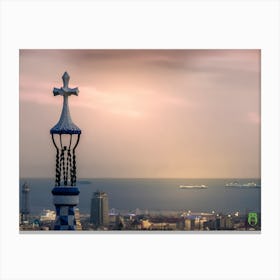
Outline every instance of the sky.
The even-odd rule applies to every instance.
[[[53,87],[62,87],[62,75],[66,70],[70,76],[69,88],[79,87],[79,96],[69,96],[69,104],[72,120],[82,131],[81,140],[76,151],[77,159],[77,178],[111,177],[132,178],[260,178],[260,130],[261,126],[260,105],[260,50],[20,50],[19,58],[20,78],[19,90],[20,110],[20,177],[55,177],[55,150],[51,140],[50,130],[58,121],[61,113],[63,97],[52,94]]]

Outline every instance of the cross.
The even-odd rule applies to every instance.
[[[67,72],[65,72],[62,77],[63,83],[63,87],[59,88],[54,88],[53,91],[54,96],[60,95],[67,99],[67,97],[71,95],[75,95],[78,96],[79,90],[76,86],[76,88],[69,88],[68,86],[70,78],[70,77]]]
[[[54,96],[58,95],[63,96],[63,105],[61,114],[59,122],[50,130],[51,134],[80,134],[81,130],[72,122],[69,109],[68,102],[68,98],[70,95],[74,95],[78,96],[79,90],[76,86],[76,88],[69,88],[68,86],[70,77],[67,72],[65,72],[62,77],[63,83],[63,87],[59,88],[54,88],[53,91]]]

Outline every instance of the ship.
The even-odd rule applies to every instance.
[[[205,185],[180,185],[179,188],[182,189],[206,189],[209,187]]]
[[[224,186],[226,187],[230,187],[243,188],[260,188],[261,186],[256,183],[252,181],[247,183],[241,184],[241,183],[237,181],[233,181],[233,182],[228,183]]]
[[[235,181],[228,183],[224,186],[227,187],[241,187],[241,186],[240,182],[236,181]]]

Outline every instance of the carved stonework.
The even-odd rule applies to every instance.
[[[54,96],[58,95],[63,96],[63,106],[62,111],[59,122],[52,128],[50,132],[53,134],[81,134],[81,131],[78,126],[75,125],[72,120],[70,114],[68,103],[68,97],[72,95],[74,95],[78,96],[79,91],[77,87],[75,88],[69,88],[68,85],[70,77],[66,71],[62,77],[63,81],[63,87],[59,88],[54,88],[53,91]]]

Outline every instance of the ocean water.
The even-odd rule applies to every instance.
[[[123,210],[132,211],[138,208],[142,210],[155,211],[171,211],[190,210],[193,212],[206,212],[215,211],[225,213],[231,213],[237,211],[244,213],[247,211],[261,211],[261,188],[244,189],[240,188],[225,188],[224,185],[229,182],[233,181],[233,179],[106,179],[96,179],[78,179],[77,184],[80,190],[80,202],[78,206],[82,214],[86,214],[90,212],[90,202],[93,192],[97,190],[104,191],[108,194],[109,202],[109,208],[114,208],[118,210]],[[22,178],[20,181],[20,187],[26,181],[30,187],[30,209],[32,214],[38,215],[45,209],[54,209],[51,191],[54,186],[54,179]],[[208,185],[208,189],[180,189],[178,186],[183,184]],[[237,179],[241,183],[245,183],[253,181],[259,184],[261,183],[259,179]],[[22,192],[19,192],[20,197]]]

